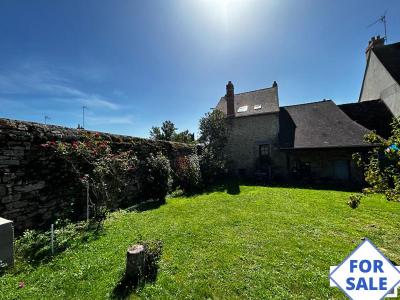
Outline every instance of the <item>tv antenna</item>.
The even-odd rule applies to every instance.
[[[380,22],[381,23],[383,23],[384,27],[384,40],[387,41],[387,24],[386,15],[387,11],[385,11],[383,15],[379,17],[379,18],[369,25],[368,24],[367,28],[371,27]]]
[[[47,121],[51,119],[49,116],[45,115],[44,118],[44,124],[47,125]]]
[[[86,128],[85,127],[85,109],[86,109],[88,108],[84,105],[83,107],[82,105],[82,121],[83,121],[82,125],[82,129]]]

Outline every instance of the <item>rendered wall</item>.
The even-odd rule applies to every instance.
[[[360,101],[366,101],[371,100],[382,99],[386,104],[395,116],[400,116],[400,87],[398,83],[394,80],[373,52],[371,52],[368,65],[366,72],[362,89],[362,92],[360,96]]]

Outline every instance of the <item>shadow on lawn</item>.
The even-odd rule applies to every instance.
[[[163,200],[151,200],[140,203],[137,204],[128,208],[127,207],[127,211],[132,211],[143,212],[149,210],[156,209],[167,203],[166,202],[164,198]]]
[[[270,181],[261,182],[250,179],[233,177],[229,177],[227,178],[216,182],[191,193],[185,193],[181,190],[176,193],[175,192],[170,195],[172,198],[181,196],[190,197],[203,194],[209,194],[215,192],[225,192],[231,195],[238,195],[241,193],[240,186],[257,186],[281,188],[299,189],[322,190],[342,191],[349,192],[361,192],[362,187],[358,185],[340,184],[336,184],[331,182],[323,183],[308,182],[292,181],[288,182]],[[128,208],[126,209],[129,211],[143,212],[149,210],[157,209],[166,203],[166,199],[162,200],[150,200],[142,202]]]
[[[357,192],[357,193],[361,192],[362,188],[360,185],[341,184],[329,183],[318,183],[296,182],[288,182],[283,183],[275,182],[277,183],[273,183],[266,185],[262,185],[265,186],[273,187],[286,188],[301,189],[322,190],[341,191],[346,192]]]
[[[115,287],[112,293],[111,298],[112,299],[127,299],[132,293],[137,292],[142,288],[143,288],[146,283],[154,283],[156,280],[158,272],[158,269],[155,269],[153,274],[148,276],[150,277],[145,280],[146,281],[142,281],[138,279],[132,279],[124,275],[122,276],[120,280]]]
[[[230,179],[227,179],[206,187],[203,192],[209,194],[209,193],[218,192],[226,192],[231,195],[236,195],[240,194],[240,186],[242,182],[238,179],[234,178]]]
[[[250,179],[240,178],[228,178],[205,188],[203,192],[207,193],[218,192],[226,192],[231,195],[236,195],[240,194],[240,186],[262,186],[267,187],[286,188],[301,189],[324,190],[340,191],[351,192],[360,192],[363,187],[359,185],[343,184],[331,183],[333,182],[322,183],[293,181],[287,182],[271,181],[267,181],[263,182]]]

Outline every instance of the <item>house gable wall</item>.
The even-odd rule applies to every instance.
[[[227,119],[227,123],[229,132],[229,137],[226,150],[226,153],[230,162],[231,169],[236,173],[241,169],[245,170],[246,175],[252,175],[256,168],[257,159],[259,156],[259,145],[264,144],[270,144],[270,155],[273,166],[273,174],[281,173],[284,169],[285,156],[279,151],[279,142],[278,138],[279,132],[279,117],[278,113],[268,113],[270,114],[256,115],[246,117],[230,118]]]
[[[378,99],[382,99],[395,116],[400,116],[400,88],[399,84],[395,81],[377,57],[373,51],[372,51],[369,58],[360,97],[360,101],[366,101]]]

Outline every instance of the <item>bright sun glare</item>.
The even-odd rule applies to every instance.
[[[203,18],[207,21],[208,25],[221,30],[228,31],[232,30],[232,26],[235,24],[232,21],[232,15],[237,15],[246,2],[252,2],[248,0],[203,0],[197,2],[197,9],[201,14]]]

